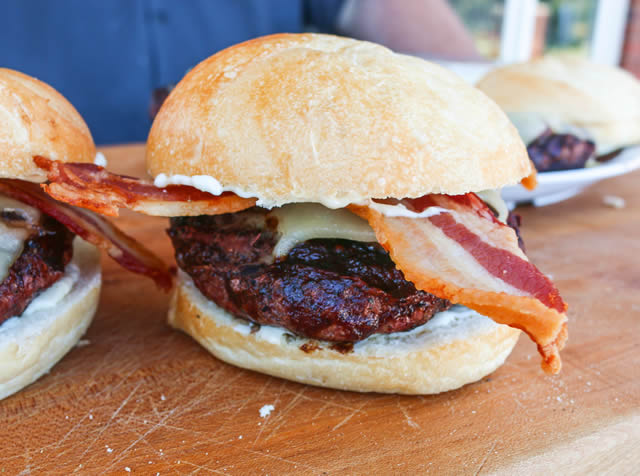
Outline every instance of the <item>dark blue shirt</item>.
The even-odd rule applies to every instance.
[[[2,3],[0,18],[0,65],[27,73],[49,83],[67,97],[87,121],[96,142],[100,144],[146,140],[150,123],[148,112],[151,91],[157,87],[177,82],[190,67],[219,50],[250,38],[280,32],[301,32],[311,25],[319,31],[332,32],[342,0],[69,0],[60,1],[40,0],[16,0]]]

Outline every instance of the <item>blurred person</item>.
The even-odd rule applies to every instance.
[[[148,108],[151,92],[158,87],[177,82],[189,68],[219,50],[254,37],[281,32],[314,31],[347,35],[384,44],[395,50],[448,58],[477,58],[472,41],[462,24],[445,0],[279,0],[191,0],[178,2],[174,0],[24,0],[3,2],[0,18],[0,66],[15,69],[37,77],[52,85],[71,101],[87,121],[97,144],[145,141],[149,128]]]

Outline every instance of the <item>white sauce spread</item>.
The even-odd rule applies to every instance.
[[[434,335],[434,331],[445,329],[453,334],[457,332],[458,324],[467,321],[471,318],[477,327],[492,327],[498,325],[491,320],[466,307],[459,305],[454,305],[449,310],[438,312],[426,323],[407,331],[372,335],[354,344],[354,352],[358,352],[362,349],[368,349],[367,352],[378,351],[392,351],[394,345],[401,345],[405,351],[411,351],[413,347],[419,348]],[[296,339],[301,344],[310,340],[319,344],[320,348],[329,349],[332,343],[296,336],[285,328],[268,325],[260,325],[257,331],[253,330],[250,323],[225,313],[228,317],[233,323],[233,329],[243,335],[254,333],[261,339],[275,345],[279,345],[291,339]],[[203,297],[209,306],[218,307]]]
[[[486,332],[500,325],[470,309],[460,305],[454,305],[448,310],[437,313],[426,323],[406,332],[397,332],[389,334],[375,334],[355,344],[353,350],[354,354],[385,356],[390,354],[397,357],[399,352],[411,352],[415,349],[422,349],[431,342],[440,344],[467,338],[480,332]],[[206,314],[210,314],[221,320],[221,324],[232,328],[241,335],[254,335],[258,338],[274,345],[280,345],[293,342],[297,346],[310,341],[316,343],[320,350],[331,352],[331,343],[295,336],[289,331],[281,327],[266,325],[257,326],[234,316],[220,308],[214,303],[201,294],[194,284],[192,280],[179,271],[193,299],[194,305]]]
[[[94,164],[101,167],[107,167],[107,160],[103,153],[101,152],[97,152],[94,160]]]
[[[602,143],[597,142],[593,136],[586,129],[568,123],[556,117],[548,116],[542,116],[538,114],[530,112],[511,112],[506,114],[517,129],[523,141],[527,145],[543,133],[546,128],[550,128],[554,133],[561,134],[570,134],[575,136],[582,140],[591,140],[596,144],[595,156],[607,154],[619,148],[619,145]]]
[[[79,268],[72,262],[67,265],[65,269],[65,275],[38,295],[28,306],[23,313],[23,316],[46,309],[52,308],[69,294],[79,277],[80,273]]]
[[[228,186],[223,186],[218,180],[211,176],[207,175],[200,175],[190,176],[177,174],[175,175],[169,175],[162,173],[156,176],[154,180],[154,185],[160,189],[169,185],[186,185],[211,194],[217,196],[221,195],[224,192],[232,192],[241,197],[246,198],[256,198],[254,193],[248,192],[238,187]],[[338,199],[324,198],[320,203],[326,207],[332,209],[338,209],[346,207],[354,201],[347,199]],[[269,209],[282,205],[276,202],[258,198],[256,204],[258,206]]]
[[[370,200],[366,205],[374,210],[388,217],[424,218],[434,216],[447,211],[446,209],[439,207],[430,207],[421,212],[415,212],[408,209],[403,204],[393,205],[383,204]]]
[[[222,194],[224,190],[221,184],[217,180],[210,176],[206,175],[187,176],[185,175],[174,175],[168,176],[162,173],[154,178],[154,185],[160,189],[169,185],[185,185],[193,187],[197,189],[217,196]]]
[[[593,140],[593,138],[586,129],[567,123],[559,118],[551,116],[542,116],[538,114],[530,112],[509,112],[507,115],[518,131],[524,143],[528,144],[539,136],[548,128],[557,134],[571,134],[583,140]]]

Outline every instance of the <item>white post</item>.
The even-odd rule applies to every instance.
[[[501,35],[500,56],[500,61],[505,63],[520,62],[527,61],[531,55],[535,30],[536,15],[538,2],[537,0],[505,0]]]
[[[629,9],[629,0],[600,0],[598,1],[592,36],[590,56],[592,61],[603,64],[614,65],[618,65],[620,61]]]

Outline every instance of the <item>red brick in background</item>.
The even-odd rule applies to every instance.
[[[640,78],[640,0],[632,0],[630,4],[629,15],[626,29],[621,62],[622,67],[628,70]]]

